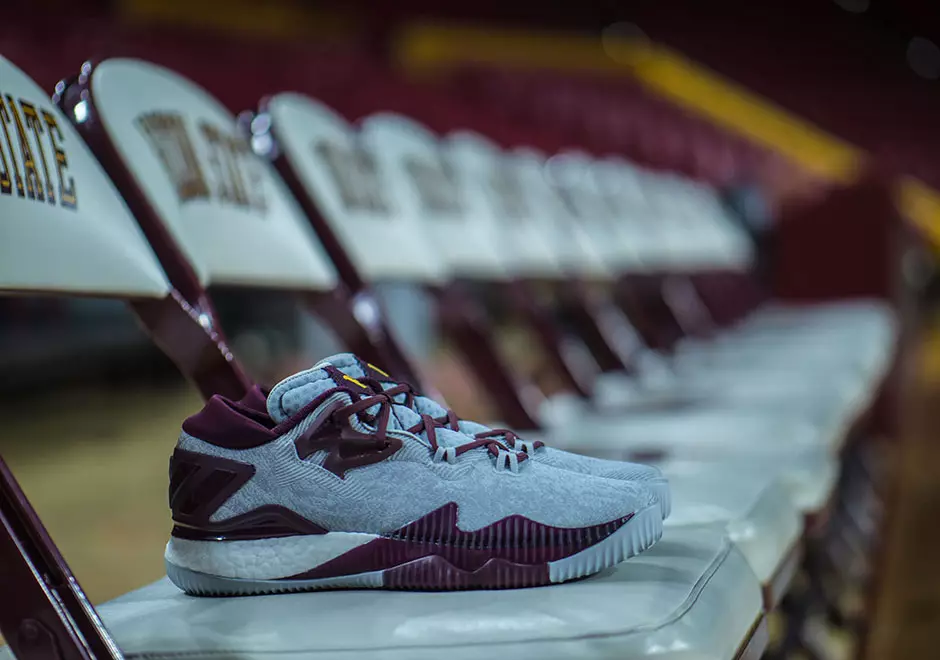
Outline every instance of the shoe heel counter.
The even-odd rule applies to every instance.
[[[255,474],[255,467],[251,464],[193,451],[177,446],[169,460],[169,477],[168,502],[174,524],[203,529],[210,527],[210,519],[217,510]]]

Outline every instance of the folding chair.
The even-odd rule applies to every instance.
[[[11,293],[75,295],[126,299],[157,343],[206,394],[215,391],[235,395],[248,384],[213,322],[213,310],[208,304],[192,305],[169,283],[150,246],[116,190],[73,127],[36,84],[7,60],[0,56],[2,122],[5,138],[0,143],[0,207],[5,227],[0,256],[0,290]],[[0,609],[0,630],[11,647],[3,651],[8,657],[12,650],[19,658],[103,659],[123,657],[10,472],[0,458],[0,521],[4,530],[0,539],[0,589],[8,598]]]
[[[442,279],[437,261],[422,253],[420,245],[401,241],[400,237],[407,234],[396,223],[390,222],[390,206],[396,202],[386,194],[387,184],[383,181],[384,173],[376,168],[370,154],[359,147],[353,135],[347,131],[345,121],[331,114],[323,119],[322,134],[317,141],[311,140],[316,157],[323,162],[324,168],[317,171],[317,189],[322,191],[315,207],[305,198],[298,199],[321,241],[332,254],[339,244],[349,245],[354,258],[339,257],[334,260],[345,286],[358,297],[373,296],[365,281],[375,281],[372,272],[392,274],[381,283],[397,285],[414,279],[431,282]],[[276,147],[270,136],[264,133],[270,120],[267,115],[251,118],[244,112],[247,134],[256,133],[250,139],[255,151],[269,158]],[[324,221],[318,208],[328,207],[331,213],[345,212],[353,220],[333,228]],[[292,171],[282,169],[281,174],[291,187],[297,187],[296,176]],[[359,234],[357,228],[362,221],[377,228],[375,232]],[[420,369],[412,364],[408,380],[416,384]],[[390,332],[406,343],[407,338],[399,335],[407,330],[396,329],[392,322]],[[389,320],[388,314],[382,314],[382,324]],[[399,361],[414,363],[410,356]],[[353,262],[364,265],[357,268]]]
[[[76,125],[111,174],[143,226],[173,283],[191,299],[207,285],[273,288],[296,292],[345,344],[365,358],[381,362],[401,378],[418,378],[405,370],[407,362],[400,359],[401,349],[382,325],[373,325],[379,314],[369,292],[352,292],[336,285],[336,274],[327,260],[315,256],[323,253],[306,222],[292,197],[267,192],[268,187],[281,191],[285,184],[276,176],[261,182],[248,145],[232,135],[219,133],[213,126],[229,121],[229,113],[214,100],[211,113],[180,126],[179,114],[155,111],[145,117],[128,118],[119,104],[112,104],[93,122],[76,120]],[[63,90],[62,101],[77,106],[81,115],[89,110],[91,67],[86,64],[77,80]],[[123,95],[108,85],[111,79],[122,79],[121,67],[134,65],[111,59],[108,74],[98,77],[105,94]],[[203,216],[201,207],[215,194],[236,219],[213,215]],[[154,171],[171,166],[174,178],[155,191],[140,185],[153,180]],[[112,123],[136,121],[126,140],[109,132]],[[190,162],[199,143],[208,151],[205,166]],[[230,239],[219,245],[215,232],[223,225],[238,241]],[[176,201],[161,195],[174,187],[178,190]],[[201,219],[198,223],[189,219],[196,213]],[[167,217],[166,228],[157,219]]]
[[[203,599],[185,596],[165,579],[103,605],[100,613],[124,654],[152,657],[267,657],[272,654],[297,657],[335,656],[431,658],[446,654],[467,658],[495,652],[505,657],[644,657],[651,653],[678,658],[757,658],[766,642],[766,629],[761,616],[759,586],[742,556],[715,526],[701,526],[677,531],[651,551],[600,576],[554,589],[505,591],[500,593],[464,592],[433,594],[393,592],[327,592],[244,598]],[[74,118],[76,103],[87,101],[85,125],[97,125],[101,135],[131,139],[140,118],[156,111],[179,113],[187,126],[200,119],[211,119],[215,128],[231,136],[236,127],[232,116],[217,114],[218,107],[205,92],[166,70],[140,62],[114,59],[87,71],[86,96],[63,90],[63,104]],[[158,210],[172,208],[164,197],[176,198],[174,179],[159,166],[149,169],[152,178],[135,181],[148,198],[162,193],[152,216],[169,225],[173,220]],[[283,209],[282,223],[295,215],[284,187],[277,184],[272,169],[255,160],[256,185],[264,191],[268,209]],[[201,200],[203,214],[190,218],[237,222],[245,207],[236,209],[216,196]],[[201,243],[181,234],[187,250],[204,262],[207,244],[224,252],[227,241]],[[98,169],[99,181],[86,180],[87,190],[105,189],[119,199]],[[159,97],[132,94],[110,95],[114,89],[138,89],[159,90]],[[139,152],[111,163],[114,173],[125,163],[133,173]],[[270,244],[296,235],[274,231],[267,237],[255,237]],[[204,166],[211,152],[197,142],[196,159]],[[237,281],[247,283],[257,277],[257,272]],[[62,114],[50,108],[62,124],[67,123]],[[315,269],[330,273],[325,262]]]

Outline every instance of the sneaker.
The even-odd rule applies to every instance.
[[[476,422],[460,419],[450,410],[442,406],[432,399],[418,394],[409,384],[396,382],[388,374],[377,367],[361,360],[354,355],[346,353],[327,358],[320,364],[329,364],[346,374],[363,382],[375,391],[385,391],[399,404],[407,406],[419,414],[429,416],[437,426],[461,432],[475,440],[486,438],[495,439],[507,447],[521,451],[541,463],[560,469],[578,473],[625,481],[640,483],[653,493],[660,505],[662,520],[667,519],[671,512],[671,493],[668,480],[659,468],[639,463],[602,459],[575,454],[549,447],[540,441],[525,441],[514,432],[506,429],[494,429]]]
[[[326,588],[451,589],[524,587],[562,582],[596,573],[650,547],[663,534],[659,505],[650,491],[636,483],[559,470],[490,437],[474,439],[435,423],[327,363],[284,379],[266,395],[264,408],[213,396],[202,411],[186,420],[170,465],[170,503],[174,525],[165,555],[168,578],[185,592],[198,595],[264,594]]]

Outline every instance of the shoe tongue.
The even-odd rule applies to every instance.
[[[326,392],[342,388],[350,392],[350,396],[358,394],[369,394],[370,390],[354,376],[345,373],[338,365],[347,365],[356,360],[355,356],[348,354],[340,354],[322,360],[311,368],[284,379],[271,390],[267,398],[267,410],[269,415],[276,423],[280,423],[295,414],[312,401]]]

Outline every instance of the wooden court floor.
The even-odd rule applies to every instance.
[[[166,502],[167,464],[183,418],[200,408],[199,396],[183,382],[74,388],[40,397],[8,399],[0,403],[4,427],[0,449],[94,603],[101,602],[163,576],[162,552],[170,527]],[[940,657],[940,481],[940,331],[925,348],[921,385],[914,389],[908,435],[901,458],[902,488],[888,556],[885,585],[874,629],[870,658],[889,660],[916,660]]]

